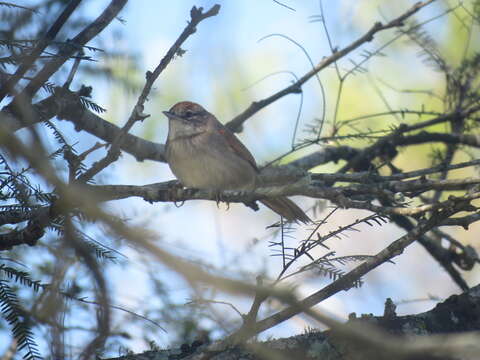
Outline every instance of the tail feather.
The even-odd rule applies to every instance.
[[[311,219],[305,214],[305,212],[292,201],[285,197],[275,197],[273,198],[262,199],[261,202],[266,206],[289,221],[301,222],[305,224],[310,223]]]

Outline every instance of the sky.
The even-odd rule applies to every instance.
[[[176,102],[188,99],[202,104],[225,123],[254,101],[265,97],[292,82],[292,74],[281,73],[256,83],[267,75],[281,71],[289,71],[301,76],[310,69],[309,61],[300,48],[280,36],[265,37],[272,34],[282,34],[301,44],[315,63],[331,53],[321,22],[310,22],[320,12],[317,0],[283,1],[295,11],[268,0],[221,1],[220,15],[204,21],[182,47],[188,52],[172,62],[156,83],[145,110],[151,117],[134,127],[133,133],[161,143],[165,141],[167,129],[166,121],[161,113]],[[236,264],[253,273],[264,272],[273,277],[280,269],[279,259],[270,256],[267,240],[273,232],[265,227],[277,220],[275,215],[266,209],[256,213],[241,205],[217,206],[213,202],[191,201],[179,208],[169,204],[149,204],[138,199],[128,199],[107,204],[109,209],[128,218],[129,222],[159,232],[158,244],[175,253],[221,266]],[[343,292],[321,304],[320,308],[344,320],[350,312],[382,314],[384,300],[389,297],[396,301],[428,298],[429,294],[445,297],[458,290],[435,262],[418,245],[413,245],[391,264],[386,264],[365,277],[364,287]],[[117,22],[102,35],[102,41],[111,46],[138,54],[140,73],[125,71],[125,79],[141,84],[143,73],[154,68],[185,26],[192,5],[210,8],[215,1],[175,1],[135,0],[128,3],[121,16],[124,23]],[[299,95],[290,95],[257,114],[248,121],[240,137],[261,164],[289,150],[300,99]],[[376,21],[397,15],[415,2],[353,1],[323,1],[325,19],[334,47],[343,47],[370,27]],[[121,250],[128,258],[128,266],[108,269],[117,304],[134,309],[141,306],[150,293],[144,277],[147,270],[136,248],[126,245]],[[110,184],[145,184],[169,180],[174,177],[167,165],[148,161],[137,163],[133,157],[124,155],[101,180]],[[360,226],[359,231],[329,244],[339,255],[374,254],[402,234],[395,226],[388,224],[381,227]],[[97,83],[95,78],[84,77],[78,82],[94,85],[94,99],[109,110],[104,117],[120,126],[125,122],[138,93],[131,93],[108,82]],[[319,78],[326,91],[326,104],[322,98],[318,80],[312,79],[305,86],[300,124],[302,129],[325,110],[328,118],[332,116],[337,91],[331,84],[335,74],[332,68]],[[366,76],[359,75],[352,82],[351,88],[342,103],[343,117],[385,110],[385,104],[379,99]],[[296,318],[263,334],[264,338],[270,336],[284,336],[302,332],[307,324],[303,318]],[[407,87],[419,81],[434,86],[438,78],[426,70],[413,73],[406,72],[396,85]],[[366,212],[342,210],[320,231],[325,234],[339,226],[364,216]],[[164,276],[180,302],[186,301],[187,285],[165,269]],[[330,281],[313,277],[301,281],[297,291],[305,297]],[[386,72],[384,79],[398,79],[398,70],[409,68],[411,59],[398,64],[398,59],[387,58],[382,64],[393,71]],[[80,148],[87,148],[97,140],[87,134],[75,132],[70,124],[61,121],[62,129],[78,139]],[[423,311],[434,306],[430,301],[418,301],[399,307],[399,313]],[[90,0],[81,5],[95,17],[107,2]],[[394,105],[411,104],[412,100],[397,94],[389,96],[389,102]],[[245,312],[250,302],[220,294],[218,301],[228,297]],[[433,5],[419,16],[420,20],[433,16],[442,9]],[[138,339],[129,343],[133,351],[145,350],[145,344]],[[293,234],[297,240],[305,238],[309,228],[300,228]],[[160,332],[156,338],[158,344],[168,346],[169,337]],[[432,25],[437,37],[442,37],[442,19]],[[364,48],[371,50],[389,38],[382,35],[375,44],[367,44]],[[373,95],[360,103],[357,98],[366,88]],[[294,199],[305,209],[314,203],[298,197]],[[361,57],[358,52],[349,58],[357,62]],[[349,68],[352,63],[345,59],[341,67]],[[329,164],[319,171],[334,171]],[[307,135],[300,131],[296,141]]]

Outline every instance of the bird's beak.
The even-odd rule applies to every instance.
[[[168,118],[174,120],[183,120],[183,118],[171,112],[167,111],[163,111],[163,114]]]

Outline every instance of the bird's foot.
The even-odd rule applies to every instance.
[[[176,207],[180,207],[184,204],[185,200],[193,196],[193,195],[197,190],[198,189],[184,187],[178,180],[177,182],[173,183],[169,189],[167,193],[167,200],[173,202]]]
[[[229,208],[230,203],[226,200],[224,199],[221,191],[219,190],[212,190],[212,192],[211,196],[215,199],[217,207],[218,209],[221,202],[225,202],[227,205],[227,211]]]

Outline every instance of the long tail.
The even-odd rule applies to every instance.
[[[301,222],[306,224],[311,222],[311,219],[305,214],[303,210],[299,207],[292,201],[285,197],[277,197],[273,198],[263,199],[260,201],[266,206],[289,221]]]

